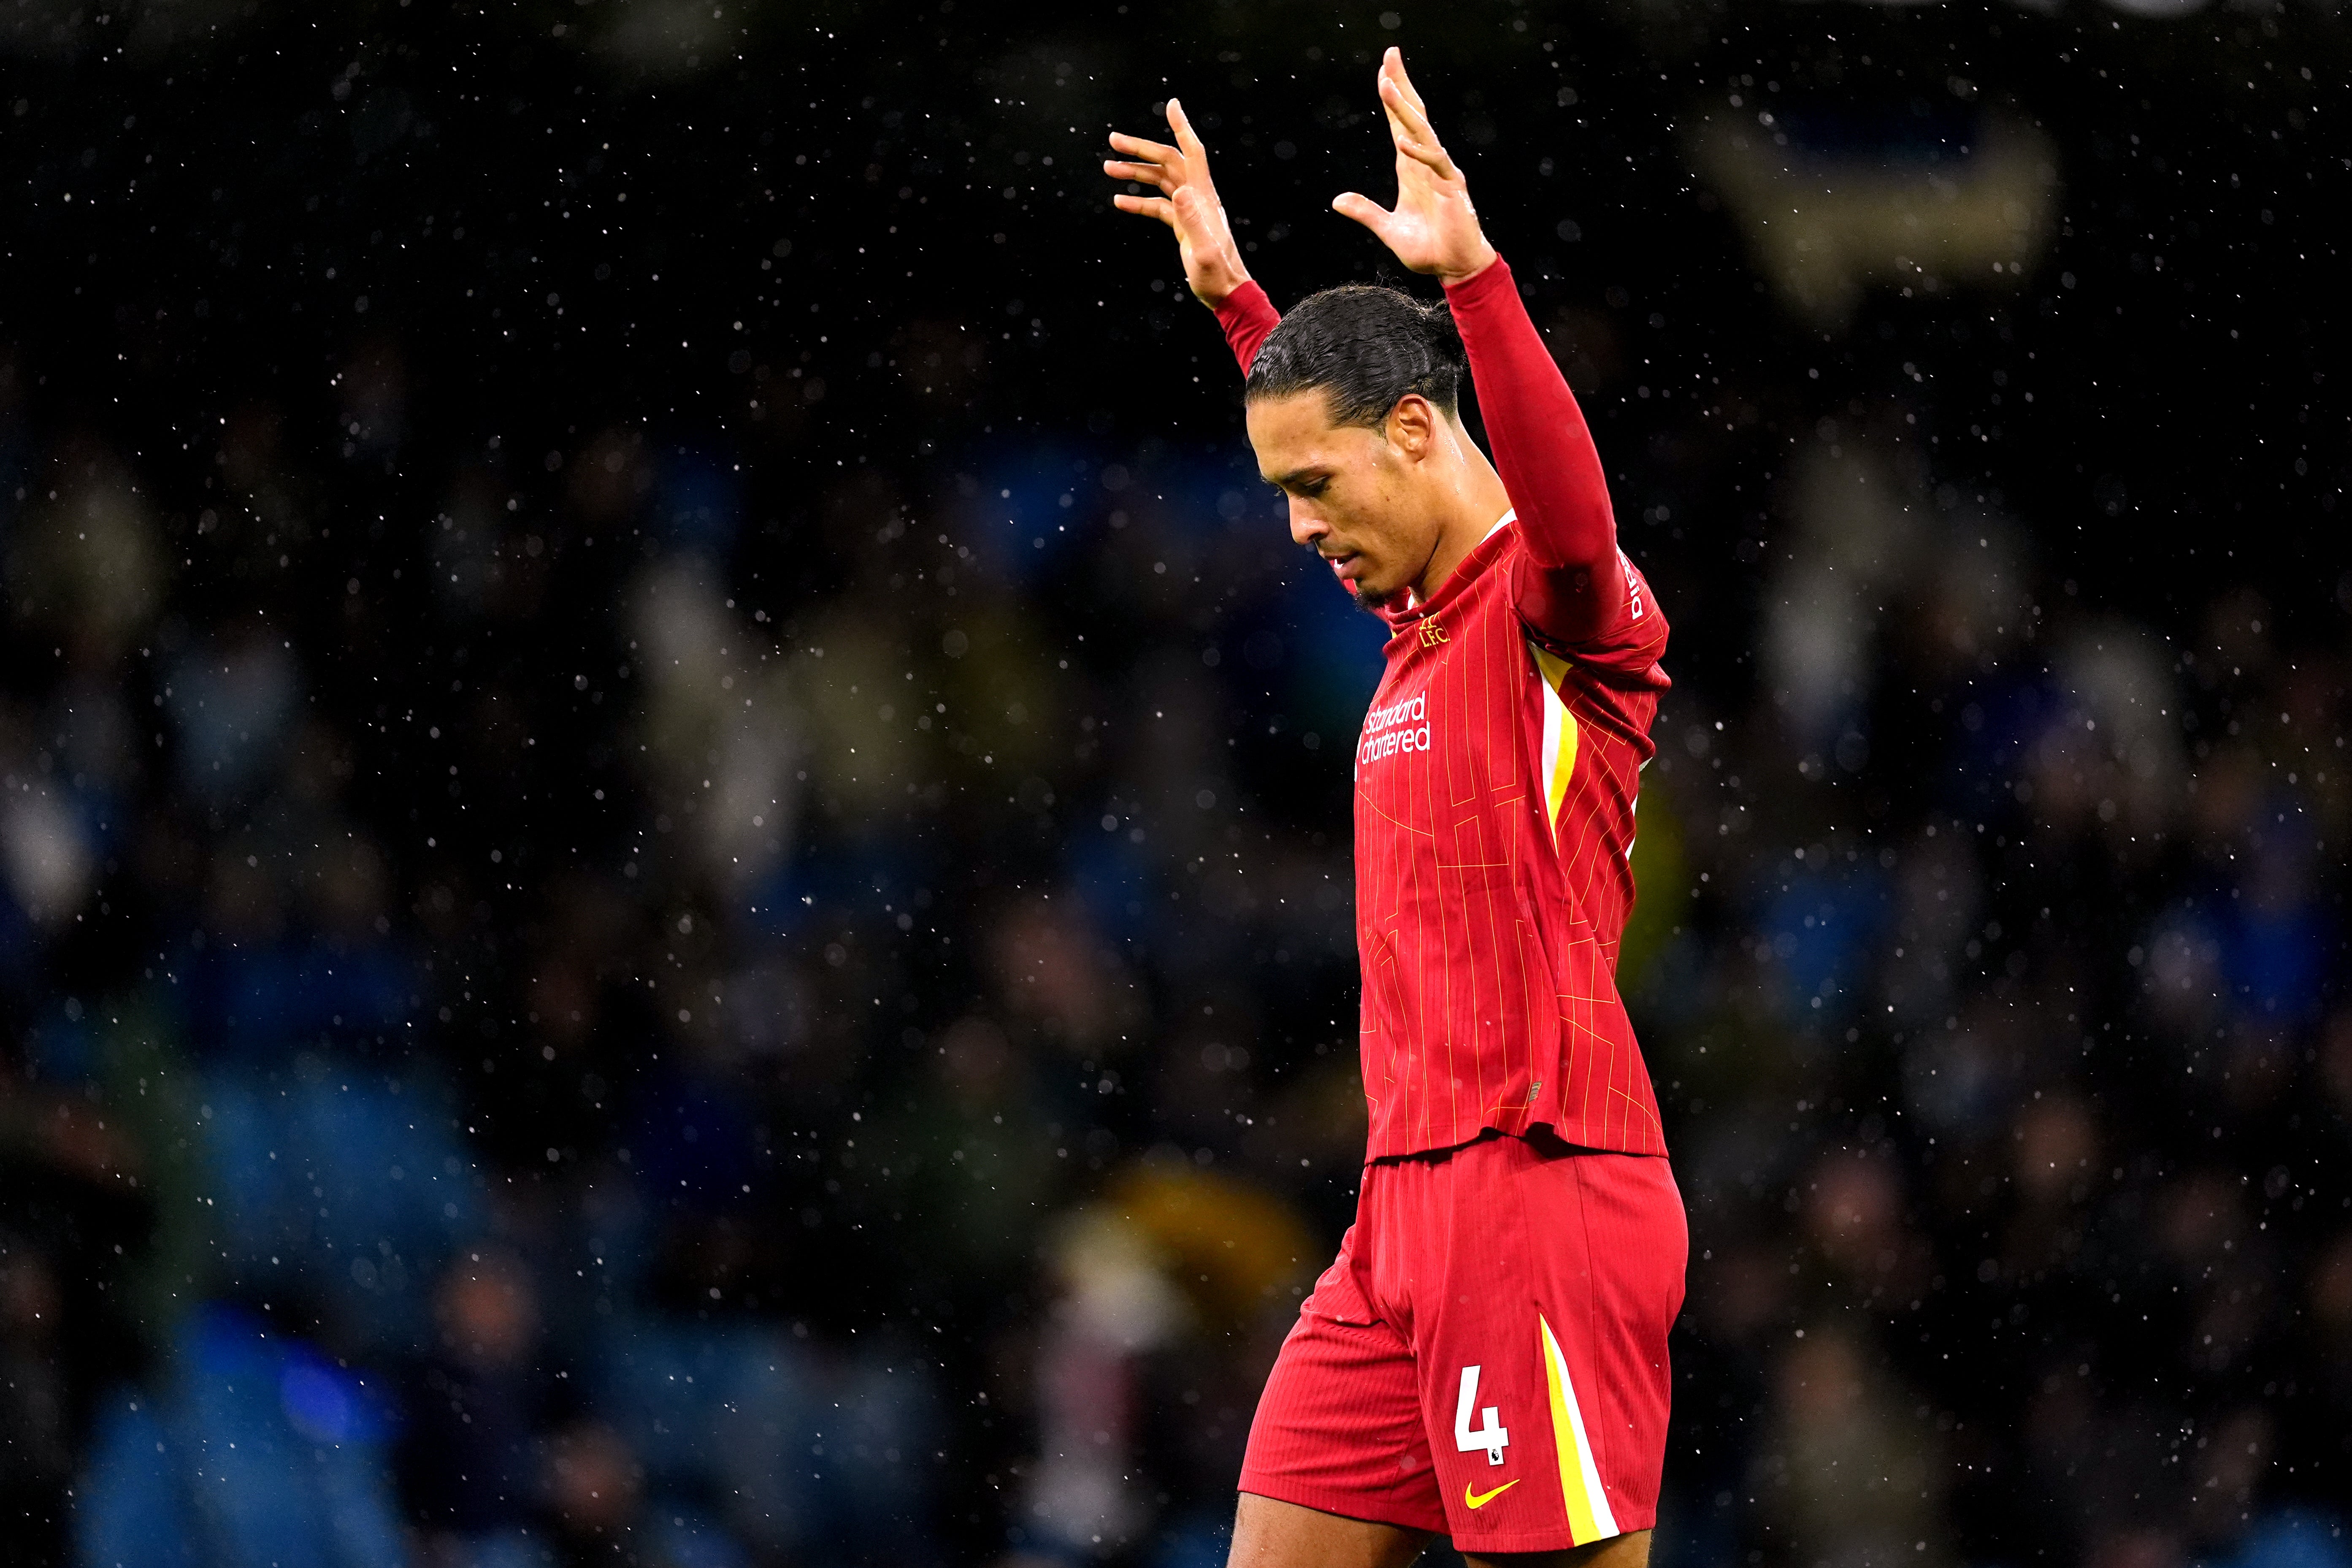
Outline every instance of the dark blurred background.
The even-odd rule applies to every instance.
[[[1236,374],[1159,227],[1109,210],[1101,142],[1179,90],[1208,136],[1252,265],[1277,299],[1394,270],[1328,198],[1391,189],[1371,65],[1400,41],[1599,435],[1624,537],[1675,627],[1622,964],[1694,1219],[1660,1563],[2315,1567],[2352,1563],[2352,1005],[2343,984],[2352,616],[2342,301],[2352,30],[2330,5],[1618,3],[1039,7],[649,0],[304,7],[245,0],[13,0],[0,14],[0,1500],[10,1562],[104,1564],[1217,1564],[1258,1381],[1350,1212],[1363,1131],[1354,1051],[1349,760],[1381,638],[1286,537],[1240,433]]]

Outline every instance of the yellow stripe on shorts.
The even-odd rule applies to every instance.
[[[1580,1409],[1566,1362],[1547,1320],[1538,1315],[1549,1394],[1549,1403],[1567,1516],[1574,1545],[1580,1546],[1620,1534],[1600,1479],[1580,1416]]]

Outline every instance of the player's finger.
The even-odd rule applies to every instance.
[[[1420,140],[1412,122],[1403,112],[1402,104],[1395,100],[1391,85],[1384,78],[1381,83],[1383,114],[1392,140],[1401,153],[1405,153]]]
[[[1113,195],[1114,205],[1121,211],[1157,218],[1172,229],[1179,226],[1173,206],[1167,198],[1137,196],[1121,193]]]
[[[1395,80],[1410,103],[1425,117],[1426,113],[1425,102],[1412,82],[1402,61],[1401,48],[1391,45],[1384,56],[1381,71]]]
[[[1458,171],[1424,117],[1415,114],[1389,79],[1382,78],[1383,108],[1389,111],[1393,140],[1401,153],[1432,169],[1442,177],[1452,179]]]
[[[1399,135],[1395,140],[1400,153],[1429,169],[1442,179],[1451,180],[1458,176],[1458,169],[1442,147],[1408,135]]]
[[[1401,119],[1391,115],[1390,121],[1392,140],[1399,153],[1443,173],[1451,164],[1443,148],[1433,138],[1416,133],[1409,124]]]
[[[1417,139],[1434,144],[1439,140],[1423,109],[1398,78],[1383,74],[1380,79],[1381,95],[1385,108]]]
[[[1206,153],[1204,145],[1194,131],[1189,119],[1178,100],[1171,97],[1168,101],[1166,112],[1180,148],[1186,156],[1205,161]]]
[[[1181,163],[1183,155],[1179,148],[1120,132],[1112,132],[1108,139],[1112,149],[1133,158],[1166,164]]]
[[[1417,139],[1405,121],[1384,103],[1383,109],[1392,142],[1401,158],[1409,158],[1424,164],[1428,163],[1423,143]]]
[[[1364,226],[1385,242],[1389,226],[1393,215],[1360,193],[1349,192],[1335,197],[1331,205],[1335,212]]]
[[[1442,143],[1425,113],[1408,98],[1403,89],[1393,79],[1383,76],[1380,84],[1383,107],[1400,134],[1432,147],[1442,147]]]
[[[1104,173],[1112,178],[1158,186],[1164,191],[1170,182],[1166,173],[1155,164],[1125,163],[1114,160],[1106,160],[1103,164]]]

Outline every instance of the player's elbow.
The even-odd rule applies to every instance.
[[[1603,598],[1594,590],[1598,569],[1586,563],[1549,569],[1522,570],[1515,582],[1515,597],[1519,616],[1528,626],[1555,641],[1572,644],[1592,637],[1603,618]]]
[[[1613,546],[1598,552],[1574,549],[1551,561],[1530,561],[1530,569],[1520,574],[1523,588],[1536,588],[1562,602],[1606,597],[1607,580],[1616,561]]]

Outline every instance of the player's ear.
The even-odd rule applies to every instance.
[[[1418,459],[1430,450],[1436,437],[1436,411],[1427,399],[1417,394],[1409,394],[1398,400],[1389,414],[1384,433],[1390,444],[1410,458]]]

